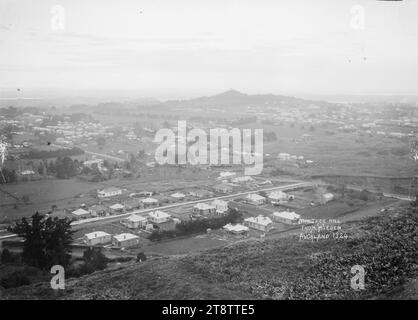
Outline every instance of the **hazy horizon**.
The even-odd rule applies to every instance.
[[[418,95],[418,66],[415,61],[418,54],[418,5],[416,1],[387,2],[383,1],[322,0],[313,2],[308,0],[282,1],[199,1],[194,0],[166,1],[153,0],[138,2],[129,0],[122,2],[107,0],[72,1],[64,0],[57,3],[47,0],[34,2],[26,0],[18,1],[0,0],[0,88],[21,89],[15,97],[24,96],[24,92],[37,90],[139,92],[141,96],[161,98],[188,98],[219,93],[232,88],[247,93],[267,93],[293,95]],[[64,28],[52,29],[51,20],[58,14],[53,8],[58,3],[64,10]],[[358,12],[352,9],[356,4],[364,7],[364,28],[353,28],[352,21]],[[0,93],[4,98],[4,89]]]
[[[74,104],[81,103],[116,102],[116,101],[131,102],[138,100],[154,100],[158,101],[177,100],[186,100],[208,96],[218,95],[231,90],[237,91],[243,94],[252,95],[281,95],[303,99],[314,100],[322,100],[332,102],[358,102],[395,101],[405,101],[418,103],[418,94],[386,93],[380,94],[330,93],[288,92],[248,91],[240,90],[236,88],[226,88],[223,90],[199,90],[187,91],[180,89],[171,88],[163,89],[143,89],[145,88],[119,90],[117,89],[92,89],[38,88],[0,88],[0,101],[17,101],[21,100],[26,101],[34,100],[45,101],[62,101],[64,105],[72,105],[71,99],[74,99]]]

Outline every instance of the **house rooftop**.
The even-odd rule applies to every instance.
[[[250,229],[246,226],[239,224],[234,225],[230,224],[228,224],[222,227],[228,231],[235,232],[245,232],[249,230]]]
[[[147,219],[144,217],[136,214],[132,214],[132,215],[125,219],[130,221],[133,222],[139,222],[144,221]]]
[[[287,195],[286,193],[280,190],[276,191],[274,191],[269,194],[269,197],[286,196]]]
[[[175,193],[170,195],[172,196],[170,197],[178,198],[182,198],[186,196],[182,193]]]
[[[267,217],[260,215],[256,217],[254,217],[246,218],[244,221],[253,223],[266,226],[272,223],[273,223],[271,219]]]
[[[118,203],[113,205],[112,205],[108,208],[115,210],[119,210],[124,208],[124,206]]]
[[[273,215],[274,216],[283,218],[288,219],[295,220],[300,219],[300,215],[295,213],[296,212],[283,211],[281,212],[274,212]]]
[[[102,237],[109,236],[111,235],[107,233],[102,231],[96,231],[94,232],[90,232],[92,233],[85,234],[85,238],[86,236],[89,240]]]
[[[262,196],[257,194],[248,194],[247,197],[250,200],[256,201],[263,200],[266,198]]]
[[[206,203],[199,203],[195,205],[194,208],[197,208],[199,210],[211,210],[216,208],[212,205],[210,205]]]
[[[129,240],[134,239],[138,239],[139,237],[133,234],[127,233],[121,233],[123,234],[115,235],[113,237],[114,239],[120,242]]]
[[[89,214],[89,212],[81,208],[79,209],[78,209],[72,212],[72,214],[76,215],[77,216],[85,215]]]

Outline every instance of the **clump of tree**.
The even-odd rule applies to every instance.
[[[393,155],[398,156],[405,156],[409,154],[410,152],[409,148],[407,147],[394,147],[390,149],[390,151]]]
[[[19,109],[15,107],[11,106],[8,107],[0,108],[0,115],[3,115],[4,117],[14,119],[14,117],[18,116],[19,114],[23,113],[22,109]]]
[[[376,152],[378,153],[376,154],[385,156],[389,155],[389,151],[387,150],[380,150]]]
[[[89,248],[83,252],[83,258],[85,261],[86,265],[88,265],[95,270],[102,270],[106,268],[108,260],[107,260],[106,256],[102,253],[101,248]]]
[[[76,159],[74,160],[69,157],[65,157],[63,158],[59,157],[54,161],[56,162],[50,162],[47,167],[47,173],[51,175],[55,175],[58,179],[67,179],[75,176],[79,173],[80,165],[79,161]]]
[[[31,282],[29,278],[24,271],[25,270],[16,270],[10,274],[6,277],[3,277],[0,281],[0,285],[5,288],[10,288],[17,287],[25,285],[29,285]]]
[[[25,154],[22,154],[21,157],[23,159],[44,159],[62,157],[78,156],[79,155],[84,154],[84,150],[81,149],[77,147],[74,147],[70,149],[62,149],[46,151],[47,150],[32,150]]]
[[[96,271],[106,269],[107,265],[110,260],[105,256],[100,248],[96,248],[92,247],[93,248],[87,248],[83,253],[83,257],[80,259],[84,262],[82,264],[76,267],[73,266],[68,269],[67,275],[70,277],[79,277],[88,274],[90,274]]]
[[[276,133],[273,131],[269,131],[271,132],[264,132],[264,141],[269,142],[276,141],[278,139]]]
[[[350,196],[352,199],[356,199],[364,201],[370,201],[375,199],[375,195],[371,192],[366,189],[364,189],[360,191],[352,191],[350,192]]]
[[[15,170],[11,170],[6,168],[2,168],[0,174],[0,183],[13,183],[18,181],[17,175]]]
[[[157,241],[168,238],[172,238],[182,236],[188,236],[194,234],[206,232],[207,229],[211,229],[213,230],[222,228],[225,225],[229,223],[236,223],[242,220],[242,214],[235,210],[230,210],[229,213],[224,216],[213,218],[197,220],[184,221],[176,225],[176,229],[172,230],[161,231],[157,230],[152,233],[149,238],[152,241]]]
[[[146,256],[144,252],[141,252],[137,254],[137,257],[136,262],[143,262],[147,260]]]
[[[101,149],[105,146],[106,142],[106,141],[105,137],[101,136],[97,138],[96,142],[100,149]]]
[[[8,249],[4,248],[0,256],[0,260],[1,264],[12,264],[17,263],[20,261],[20,257],[17,254],[10,252]]]
[[[36,212],[30,219],[23,218],[8,228],[9,231],[16,234],[24,240],[22,258],[23,262],[29,265],[42,269],[49,269],[51,266],[59,264],[65,267],[69,264],[71,253],[70,245],[72,241],[72,236],[74,232],[71,228],[71,220],[67,218],[61,219],[57,217],[53,218]]]
[[[271,170],[270,175],[274,177],[276,176],[285,175],[289,174],[290,173],[285,170],[279,168],[275,168]]]

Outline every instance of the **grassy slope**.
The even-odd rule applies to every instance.
[[[395,217],[384,216],[372,218],[358,223],[351,223],[348,227],[351,233],[351,240],[323,240],[319,242],[300,242],[292,237],[275,240],[257,241],[246,241],[218,249],[214,249],[195,254],[156,258],[141,264],[131,263],[112,270],[103,271],[78,279],[68,279],[67,289],[59,295],[54,295],[46,284],[42,284],[12,289],[5,292],[5,298],[26,298],[103,299],[263,299],[267,298],[280,299],[319,299],[410,298],[417,297],[417,285],[416,281],[418,257],[418,215],[405,209]],[[359,292],[350,289],[351,267],[357,264],[365,266],[366,274],[366,290]]]

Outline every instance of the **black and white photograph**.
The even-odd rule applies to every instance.
[[[25,300],[135,300],[140,311],[146,309],[163,319],[250,318],[263,312],[260,302],[277,309],[284,300],[418,300],[418,0],[0,0],[0,301]]]

